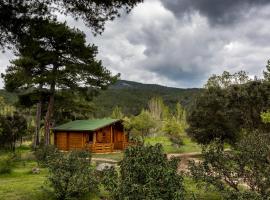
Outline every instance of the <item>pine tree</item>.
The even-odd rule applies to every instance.
[[[106,21],[115,19],[115,18],[120,16],[120,13],[124,10],[128,12],[136,5],[144,0],[83,0],[79,1],[63,0],[38,0],[34,1],[24,0],[0,0],[0,46],[6,46],[11,43],[13,44],[17,42],[20,37],[25,34],[24,30],[28,30],[34,23],[47,19],[51,19],[51,20],[56,18],[56,13],[60,13],[74,18],[75,19],[81,18],[85,24],[85,25],[92,29],[95,34],[101,34],[104,30],[104,26]]]
[[[18,53],[19,59],[13,61],[11,66],[9,66],[4,77],[3,75],[7,88],[11,85],[16,88],[40,88],[41,86],[48,90],[48,105],[45,120],[45,138],[46,144],[49,144],[50,127],[54,110],[54,105],[56,90],[65,89],[69,88],[73,91],[86,91],[82,87],[92,90],[105,89],[118,78],[116,76],[112,76],[110,72],[102,66],[102,62],[95,59],[97,52],[97,47],[93,45],[86,45],[85,35],[80,31],[76,29],[71,29],[65,24],[59,23],[52,21],[45,21],[42,23],[36,24],[28,30],[28,34],[23,37],[18,45]]]

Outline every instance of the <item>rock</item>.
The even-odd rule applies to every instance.
[[[98,165],[97,164],[96,170],[99,171],[103,171],[107,168],[115,167],[115,164],[106,163],[102,163]]]
[[[40,168],[36,167],[32,168],[32,173],[35,174],[39,174],[40,172]]]

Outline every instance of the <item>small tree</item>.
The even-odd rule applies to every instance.
[[[132,125],[133,130],[138,131],[140,133],[142,140],[143,142],[145,138],[150,132],[150,129],[155,128],[156,124],[155,120],[154,120],[149,112],[145,110],[141,110],[143,111],[137,116],[133,118],[131,123]]]
[[[106,171],[103,182],[106,188],[112,195],[112,199],[117,200],[127,199],[138,200],[157,200],[155,199],[164,200],[179,200],[184,199],[183,177],[177,173],[178,164],[179,160],[175,158],[169,161],[164,153],[161,145],[158,144],[154,146],[143,146],[141,145],[129,148],[125,152],[124,157],[120,164],[120,172],[119,177],[116,171],[112,168]]]
[[[156,120],[161,120],[162,114],[163,109],[164,105],[163,99],[159,97],[155,97],[151,99],[148,104],[149,111],[152,117]]]
[[[22,136],[26,134],[27,130],[27,124],[26,120],[23,116],[16,112],[14,114],[10,115],[0,116],[0,148],[5,148],[10,149],[13,151],[15,151],[15,147],[17,140],[21,138]]]
[[[124,117],[124,113],[123,115],[121,107],[117,106],[116,106],[113,111],[111,117],[115,119],[123,119]]]
[[[50,183],[54,190],[56,198],[59,200],[66,200],[77,199],[90,192],[97,191],[98,184],[95,178],[94,170],[91,167],[90,163],[91,159],[91,155],[87,152],[81,151],[74,151],[66,154],[60,152],[56,152],[48,158],[49,177],[48,179]]]
[[[221,192],[225,199],[254,200],[252,199],[264,200],[269,199],[270,193],[270,139],[269,134],[255,133],[248,133],[246,137],[236,144],[232,150],[233,151],[224,151],[223,144],[215,142],[205,147],[202,152],[203,161],[199,163],[191,162],[190,167],[191,174],[198,184],[202,182],[207,184],[199,184],[199,186],[214,186],[214,188]]]
[[[180,121],[179,123],[176,117],[172,117],[172,118],[165,121],[163,123],[162,131],[167,134],[172,143],[176,144],[179,148],[179,146],[184,143],[183,142],[180,134],[184,132],[184,128],[182,127]]]

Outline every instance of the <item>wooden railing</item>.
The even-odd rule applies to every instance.
[[[127,148],[128,146],[132,146],[136,144],[132,142],[120,142],[118,143],[102,143],[88,144],[86,145],[86,149],[87,149],[94,153],[104,153],[113,152],[115,150],[123,150]]]
[[[95,153],[102,153],[113,152],[114,148],[114,147],[113,143],[96,143],[94,144],[87,144],[87,147],[86,148],[92,152]]]

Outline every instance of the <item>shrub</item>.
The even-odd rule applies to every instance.
[[[57,149],[52,145],[48,145],[50,146],[43,146],[36,150],[35,153],[34,152],[36,158],[39,165],[44,166],[45,166],[48,161],[48,158],[52,156],[56,155]]]
[[[98,191],[98,184],[96,180],[96,176],[93,169],[90,165],[91,157],[90,152],[80,151],[74,151],[67,153],[55,152],[53,156],[49,157],[47,165],[49,169],[49,176],[48,180],[54,190],[55,195],[57,199],[61,200],[65,200],[76,199],[81,197],[90,192]]]
[[[12,156],[8,156],[7,158],[0,160],[0,174],[10,174],[12,172],[14,165],[13,157]]]
[[[190,168],[191,174],[197,183],[203,182],[205,184],[197,186],[212,186],[219,191],[223,195],[224,199],[247,200],[264,200],[269,199],[270,193],[270,158],[269,154],[270,150],[270,138],[269,134],[257,133],[249,133],[246,137],[242,139],[233,147],[231,151],[224,151],[223,145],[218,142],[212,143],[204,148],[202,153],[203,161],[198,163],[192,162],[190,164]],[[243,191],[243,185],[245,189]]]
[[[120,172],[119,176],[114,168],[107,169],[104,173],[103,183],[106,189],[111,193],[114,200],[130,199],[135,200],[153,200],[157,199],[162,200],[179,200],[184,198],[183,179],[181,175],[177,173],[178,164],[179,160],[175,158],[169,161],[164,153],[161,145],[158,144],[154,146],[146,146],[140,145],[128,148],[125,152],[124,157],[120,164]]]
[[[172,118],[165,121],[164,122],[163,127],[162,129],[165,134],[166,132],[166,134],[172,143],[178,147],[182,145],[183,145],[183,141],[181,136],[180,134],[184,132],[184,127],[183,122],[178,121],[176,117],[172,117]]]

